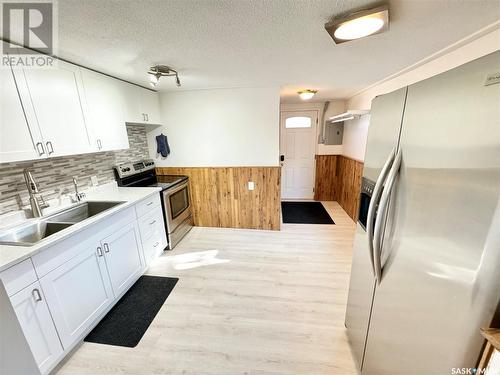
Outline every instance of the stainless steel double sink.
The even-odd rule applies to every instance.
[[[81,222],[87,219],[110,209],[125,202],[117,201],[87,201],[36,220],[31,220],[27,223],[16,226],[5,231],[0,232],[0,244],[8,245],[29,246],[33,245],[57,232],[67,228],[76,223]]]

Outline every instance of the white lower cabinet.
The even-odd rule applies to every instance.
[[[149,266],[151,262],[161,255],[161,254],[167,245],[167,241],[165,227],[161,205],[159,205],[148,213],[139,219],[139,225],[146,266]]]
[[[127,208],[45,249],[25,260],[0,273],[0,282],[4,286],[35,360],[43,374],[50,372],[65,353],[69,353],[73,348],[97,323],[111,307],[133,284],[143,273],[148,263],[159,255],[167,243],[161,207],[157,194],[141,201],[134,207]],[[136,212],[144,213],[138,222]]]
[[[139,238],[138,226],[136,222],[132,222],[101,241],[112,286],[115,296],[119,295],[129,287],[142,273],[143,269],[142,250]]]
[[[63,352],[63,349],[60,342],[39,283],[35,282],[14,295],[10,297],[15,312],[36,362],[40,369],[41,373],[47,373],[55,364]]]
[[[65,349],[69,347],[80,338],[80,337],[106,309],[112,302],[114,298],[103,254],[100,248],[100,244],[93,241],[88,241],[92,243],[81,243],[82,250],[79,255],[55,269],[42,278],[40,282],[62,343]]]

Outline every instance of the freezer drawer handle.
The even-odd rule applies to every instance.
[[[369,252],[372,269],[375,277],[376,275],[374,261],[374,217],[376,212],[376,208],[382,192],[382,188],[387,177],[389,171],[393,163],[396,153],[396,148],[394,148],[389,155],[382,169],[374,187],[369,206],[367,217],[367,222],[366,229],[368,237]]]
[[[400,149],[397,154],[387,178],[384,190],[383,189],[377,216],[378,219],[375,224],[373,248],[374,246],[374,257],[375,275],[378,283],[381,283],[382,273],[381,254],[382,248],[381,239],[382,241],[382,236],[385,230],[385,225],[389,200],[392,191],[401,166],[402,158],[402,150]]]

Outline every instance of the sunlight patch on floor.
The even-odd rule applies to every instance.
[[[184,270],[213,265],[218,264],[227,263],[231,261],[228,259],[218,259],[219,250],[209,250],[205,251],[186,253],[178,255],[170,256],[165,257],[164,259],[173,269],[180,270]]]

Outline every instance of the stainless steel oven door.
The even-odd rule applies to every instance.
[[[165,215],[169,234],[173,232],[181,223],[191,215],[189,199],[189,190],[188,183],[186,182],[162,192],[162,197],[165,209]]]

